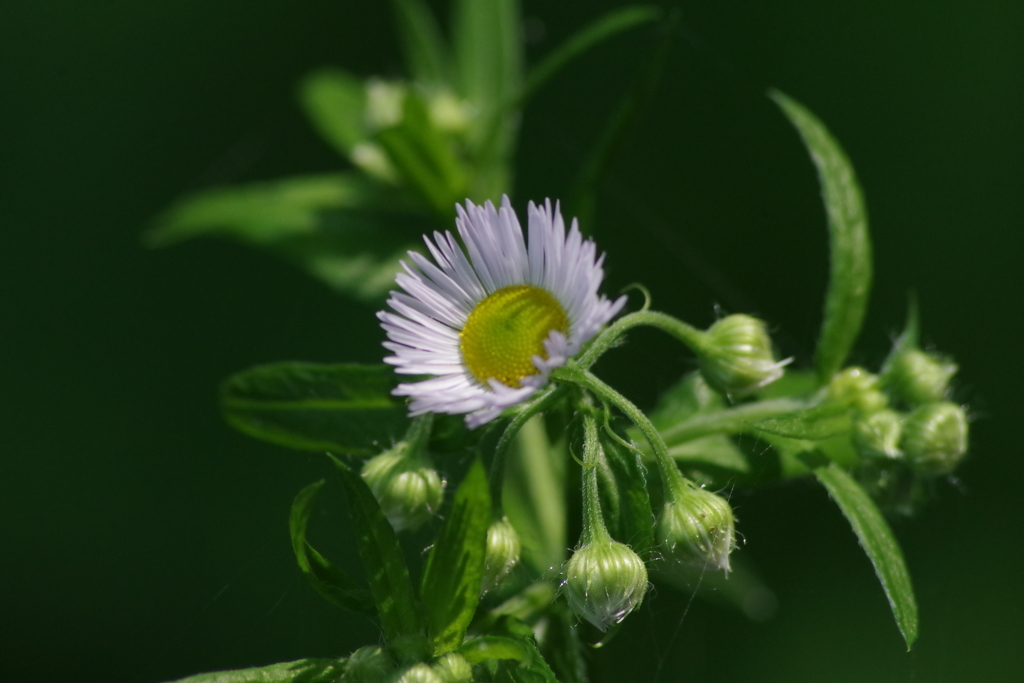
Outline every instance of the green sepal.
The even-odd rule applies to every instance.
[[[337,468],[347,491],[350,510],[356,524],[358,551],[365,569],[383,632],[388,643],[393,646],[397,643],[407,643],[424,637],[423,621],[408,568],[396,535],[375,497],[360,475],[335,457],[330,456]]]
[[[292,506],[289,522],[289,526],[293,550],[302,573],[317,592],[329,602],[341,608],[373,617],[378,616],[370,594],[364,589],[358,588],[350,577],[327,560],[306,540],[306,531],[313,504],[324,485],[324,480],[305,487],[297,496]]]
[[[363,81],[338,68],[325,68],[313,72],[304,77],[299,86],[299,99],[314,128],[341,154],[347,158],[353,147],[366,138],[365,118],[364,114],[367,100],[366,88]]]
[[[395,13],[407,67],[411,76],[418,82],[429,85],[449,85],[451,81],[451,58],[434,15],[426,3],[421,0],[394,0]]]
[[[355,364],[328,365],[298,362],[285,362],[254,367],[230,377],[221,386],[221,406],[224,417],[230,425],[247,435],[294,449],[338,452],[362,456],[373,455],[403,435],[408,423],[404,403],[390,395],[396,381],[393,370],[386,366],[367,366]]]
[[[866,312],[872,279],[872,251],[865,204],[854,170],[846,154],[821,121],[804,106],[777,90],[768,93],[798,131],[818,170],[829,227],[831,256],[830,277],[824,310],[824,318],[816,351],[815,363],[820,383],[824,384],[842,367],[858,335]]]
[[[476,460],[468,471],[455,495],[453,504],[428,556],[422,582],[421,592],[433,654],[437,656],[453,650],[460,644],[477,608],[480,596],[486,548],[487,530],[491,520],[491,501],[486,474],[480,461]]]
[[[821,455],[809,454],[802,457],[851,525],[860,544],[873,564],[877,576],[888,599],[898,627],[907,645],[909,651],[918,635],[918,617],[917,606],[911,581],[901,550],[889,526],[874,502],[859,484],[845,471],[834,463],[830,463]]]
[[[279,663],[266,666],[235,670],[205,673],[191,676],[177,680],[171,683],[334,683],[345,672],[345,659],[304,659],[295,661]]]

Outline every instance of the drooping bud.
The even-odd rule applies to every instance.
[[[701,372],[708,384],[723,394],[742,396],[763,387],[783,376],[783,368],[790,360],[775,361],[772,351],[771,342],[763,321],[745,314],[733,314],[720,319],[707,330],[703,342],[697,350]]]
[[[952,472],[967,450],[968,438],[968,427],[966,415],[961,406],[948,402],[939,402],[924,405],[913,411],[903,425],[902,448],[911,464],[917,471],[928,474],[946,474]]]
[[[897,348],[887,360],[882,370],[882,381],[884,386],[901,400],[910,405],[919,405],[943,400],[946,396],[950,380],[958,370],[957,364],[948,359],[913,348]]]
[[[676,563],[701,568],[730,569],[729,556],[735,545],[734,534],[734,516],[730,505],[724,498],[707,490],[696,488],[689,488],[677,492],[675,501],[665,504],[658,521],[656,530],[658,543],[664,559],[670,564]]]
[[[433,665],[434,672],[437,673],[444,683],[471,683],[473,678],[471,665],[462,655],[455,652],[451,652],[440,657]]]
[[[854,445],[860,454],[867,457],[894,459],[900,458],[902,454],[899,445],[903,429],[903,419],[897,412],[887,409],[883,409],[858,418],[854,423],[852,436]]]
[[[432,669],[428,664],[422,663],[418,663],[404,670],[394,677],[394,683],[446,683],[439,673]]]
[[[481,586],[484,592],[495,587],[508,575],[518,562],[520,558],[521,546],[519,536],[506,516],[490,525],[487,532],[485,562],[484,573]]]
[[[602,631],[619,622],[641,603],[648,587],[648,576],[644,562],[629,546],[609,539],[595,541],[579,548],[569,560],[563,587],[570,605],[576,614],[585,619]]]
[[[394,665],[392,661],[379,646],[367,646],[357,650],[349,656],[344,673],[341,679],[343,683],[382,683],[394,669]]]
[[[393,448],[367,461],[362,468],[361,474],[380,504],[386,516],[396,531],[417,529],[429,520],[442,503],[444,483],[432,466],[426,453],[426,445],[429,439],[432,418],[428,415],[415,418],[405,439]]]
[[[829,399],[850,406],[863,415],[869,415],[887,407],[889,398],[881,391],[879,377],[857,366],[852,366],[844,369],[835,375],[829,383],[828,390]]]

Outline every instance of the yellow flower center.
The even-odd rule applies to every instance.
[[[536,355],[547,358],[543,343],[551,331],[557,330],[568,336],[569,320],[561,305],[548,291],[532,285],[513,285],[499,289],[478,303],[469,316],[460,334],[460,349],[465,365],[475,378],[485,385],[492,378],[510,387],[519,388],[523,378],[538,372],[531,359]]]

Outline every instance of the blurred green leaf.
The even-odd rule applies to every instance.
[[[404,99],[402,118],[400,122],[377,133],[376,139],[386,151],[390,159],[403,179],[442,217],[454,216],[454,204],[466,198],[467,172],[451,144],[433,124],[426,104],[416,92],[408,92]]]
[[[409,571],[394,531],[373,494],[361,476],[339,460],[331,456],[340,473],[348,495],[349,505],[356,525],[358,550],[368,577],[370,588],[385,637],[390,644],[399,639],[422,636],[424,629]]]
[[[358,588],[350,577],[344,572],[336,567],[316,551],[306,539],[306,531],[313,504],[325,482],[321,481],[305,487],[295,499],[290,513],[289,526],[293,549],[301,571],[316,591],[327,600],[336,606],[372,617],[376,617],[376,611],[370,594],[364,589]]]
[[[843,150],[819,119],[802,105],[779,91],[773,89],[769,94],[797,129],[818,170],[828,220],[831,249],[831,273],[824,311],[824,317],[815,360],[820,383],[825,383],[842,367],[859,333],[866,310],[872,281],[872,254],[866,208],[852,165]]]
[[[413,78],[419,82],[431,85],[451,85],[450,56],[435,17],[426,3],[421,0],[394,0],[395,11],[407,66]]]
[[[342,70],[335,68],[324,68],[308,74],[301,82],[299,88],[300,101],[315,129],[340,153],[347,158],[355,146],[366,138],[365,119],[364,114],[367,96],[364,81]]]
[[[177,680],[172,683],[331,683],[338,680],[345,670],[345,660],[323,659],[304,659],[260,667],[200,674]]]
[[[511,638],[499,636],[483,636],[468,639],[458,648],[458,652],[468,661],[471,666],[487,661],[502,659],[513,659],[521,661],[529,659],[529,653],[525,646],[519,641]]]
[[[396,382],[393,370],[387,366],[366,366],[354,364],[330,365],[296,362],[284,362],[255,367],[229,377],[221,387],[221,408],[228,423],[245,434],[290,448],[322,451],[326,450],[363,456],[374,455],[403,435],[407,422],[405,403],[390,394]]]
[[[393,287],[395,274],[400,270],[399,261],[409,249],[419,245],[421,235],[434,226],[418,204],[401,190],[375,182],[355,172],[290,178],[275,181],[207,190],[183,198],[158,217],[144,239],[149,246],[164,246],[203,235],[224,236],[269,250],[294,262],[332,287],[360,299],[377,301]]]
[[[647,487],[645,470],[638,453],[612,441],[606,434],[602,434],[598,466],[599,491],[602,495],[602,509],[609,532],[617,540],[627,544],[642,555],[653,546],[654,519]]]
[[[517,661],[509,659],[498,661],[496,667],[497,675],[494,680],[513,683],[558,683],[558,679],[537,648],[533,630],[530,626],[513,617],[506,615],[497,620],[491,627],[491,635],[513,639],[520,644],[527,655],[525,659]]]
[[[684,376],[660,396],[649,418],[654,426],[661,432],[695,415],[715,412],[725,407],[725,399],[711,388],[697,370]]]
[[[634,6],[613,10],[578,31],[562,44],[551,52],[535,67],[528,74],[521,92],[517,99],[516,106],[522,106],[553,76],[571,61],[597,45],[619,33],[644,23],[657,20],[661,14],[660,8],[652,6]]]
[[[427,616],[429,634],[435,656],[454,650],[460,644],[476,610],[480,598],[488,529],[491,517],[491,501],[486,474],[479,460],[475,460],[458,489],[451,509],[428,556],[422,583],[421,593]]]
[[[709,466],[714,470],[725,470],[717,475],[734,473],[744,475],[750,472],[750,464],[741,449],[737,447],[730,437],[721,434],[697,438],[673,445],[668,448],[669,456],[688,467],[695,467],[699,469]]]
[[[738,610],[751,621],[764,622],[773,617],[778,607],[778,599],[739,549],[730,554],[731,570],[727,573],[677,563],[668,568],[654,564],[654,577],[660,581],[712,603]]]
[[[860,544],[870,559],[891,606],[895,619],[909,650],[917,637],[918,623],[917,606],[909,574],[900,548],[890,528],[873,501],[855,480],[835,463],[830,463],[820,456],[816,459],[811,456],[805,456],[804,460],[838,506],[850,524]]]
[[[456,70],[460,94],[486,115],[492,114],[519,93],[522,77],[521,30],[518,0],[456,0],[454,22],[454,43],[456,59]],[[479,121],[486,127],[486,121]]]

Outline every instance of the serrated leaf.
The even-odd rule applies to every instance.
[[[390,394],[396,383],[394,371],[387,366],[366,366],[354,364],[328,365],[297,362],[283,362],[251,368],[228,378],[221,387],[221,407],[227,422],[245,434],[286,447],[305,450],[330,451],[366,456],[376,454],[402,436],[407,423],[405,404]]]
[[[889,526],[873,501],[855,480],[835,463],[825,463],[823,458],[804,457],[805,461],[850,523],[859,542],[873,564],[877,576],[887,597],[897,624],[909,651],[917,637],[918,627],[917,606],[909,574],[900,548]]]
[[[323,659],[305,659],[260,667],[207,673],[190,676],[171,683],[331,683],[338,680],[345,670],[345,660]]]
[[[376,618],[376,611],[370,595],[366,590],[358,587],[350,577],[327,560],[306,540],[306,531],[313,504],[325,482],[321,481],[305,487],[297,496],[292,507],[289,522],[289,526],[293,549],[300,568],[303,574],[317,592],[327,600],[338,607]]]
[[[407,67],[415,80],[430,85],[449,85],[451,77],[450,70],[450,55],[434,16],[427,4],[421,0],[394,0],[395,12]]]
[[[356,524],[359,555],[365,568],[382,629],[388,642],[394,642],[398,639],[424,635],[423,623],[407,565],[394,530],[386,518],[377,500],[361,476],[339,460],[331,456],[341,476],[347,492],[350,509]]]
[[[364,82],[339,68],[325,68],[309,74],[300,82],[299,93],[300,101],[314,128],[340,153],[347,158],[354,146],[366,138],[364,118],[367,96]]]
[[[422,583],[421,593],[427,616],[428,630],[435,656],[454,650],[460,644],[476,610],[480,597],[486,547],[486,539],[491,513],[491,502],[486,474],[480,462],[476,459],[456,492],[452,507],[428,556]]]
[[[818,170],[828,221],[831,254],[830,279],[824,309],[824,318],[816,351],[815,363],[821,384],[827,382],[843,365],[859,333],[866,311],[872,280],[872,252],[865,204],[853,167],[839,144],[818,118],[802,105],[779,91],[773,89],[769,94],[797,129]]]
[[[200,236],[226,237],[268,250],[293,262],[337,290],[363,300],[374,301],[381,299],[394,285],[395,274],[400,270],[399,259],[420,244],[420,236],[435,225],[415,200],[404,191],[378,183],[355,172],[288,178],[276,181],[220,188],[200,192],[181,199],[157,218],[144,240],[149,246],[165,246]]]

